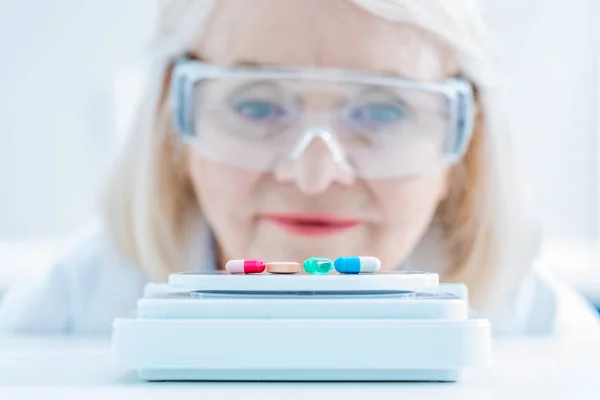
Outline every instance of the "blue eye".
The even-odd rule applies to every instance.
[[[377,125],[384,124],[389,124],[395,122],[400,119],[405,117],[407,113],[405,109],[399,105],[394,103],[368,103],[352,110],[350,116],[355,122],[365,124],[373,124]]]
[[[285,116],[286,112],[282,107],[274,103],[264,100],[243,100],[235,103],[233,107],[236,112],[249,119],[260,121],[280,118]]]

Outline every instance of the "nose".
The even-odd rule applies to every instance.
[[[289,157],[281,161],[274,172],[276,180],[283,183],[294,183],[303,194],[310,195],[316,195],[325,191],[332,185],[336,183],[348,186],[354,183],[355,177],[352,168],[348,163],[344,153],[337,139],[328,130],[316,129],[307,132],[299,141]]]

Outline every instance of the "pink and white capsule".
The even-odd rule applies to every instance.
[[[265,263],[263,260],[253,259],[249,259],[247,260],[232,260],[228,261],[225,268],[228,273],[235,274],[251,274],[260,273],[264,272],[265,268]]]

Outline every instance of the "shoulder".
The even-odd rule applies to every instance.
[[[58,269],[74,283],[82,284],[91,283],[98,285],[108,278],[117,277],[122,279],[141,277],[140,271],[123,257],[118,251],[112,240],[102,226],[96,226],[77,237],[65,249],[57,259],[54,268]]]
[[[0,329],[14,331],[92,332],[109,331],[111,323],[114,317],[133,308],[147,281],[143,274],[120,255],[102,226],[96,226],[78,236],[61,253],[53,264],[40,276],[31,278],[28,282],[10,288],[0,307]]]
[[[531,304],[531,314],[535,315],[539,309],[541,309],[544,303],[551,302],[553,311],[551,328],[554,333],[567,334],[584,330],[594,330],[600,333],[600,318],[595,308],[573,286],[551,269],[538,267],[533,270],[533,294]],[[535,331],[536,324],[531,324],[530,330]],[[535,321],[534,317],[530,317],[529,321]]]
[[[505,307],[492,318],[493,329],[496,334],[564,334],[583,329],[592,329],[600,331],[600,319],[595,309],[572,287],[566,282],[558,277],[548,265],[534,264],[521,282],[512,298],[507,302]]]

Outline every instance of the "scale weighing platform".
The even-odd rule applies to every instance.
[[[457,381],[465,368],[489,366],[491,359],[491,331],[489,321],[470,312],[465,285],[458,284],[439,284],[437,274],[411,271],[393,273],[306,275],[272,275],[268,274],[236,275],[225,273],[179,273],[170,275],[169,284],[150,284],[132,314],[115,319],[113,333],[113,358],[116,368],[137,370],[140,379],[155,381]]]

